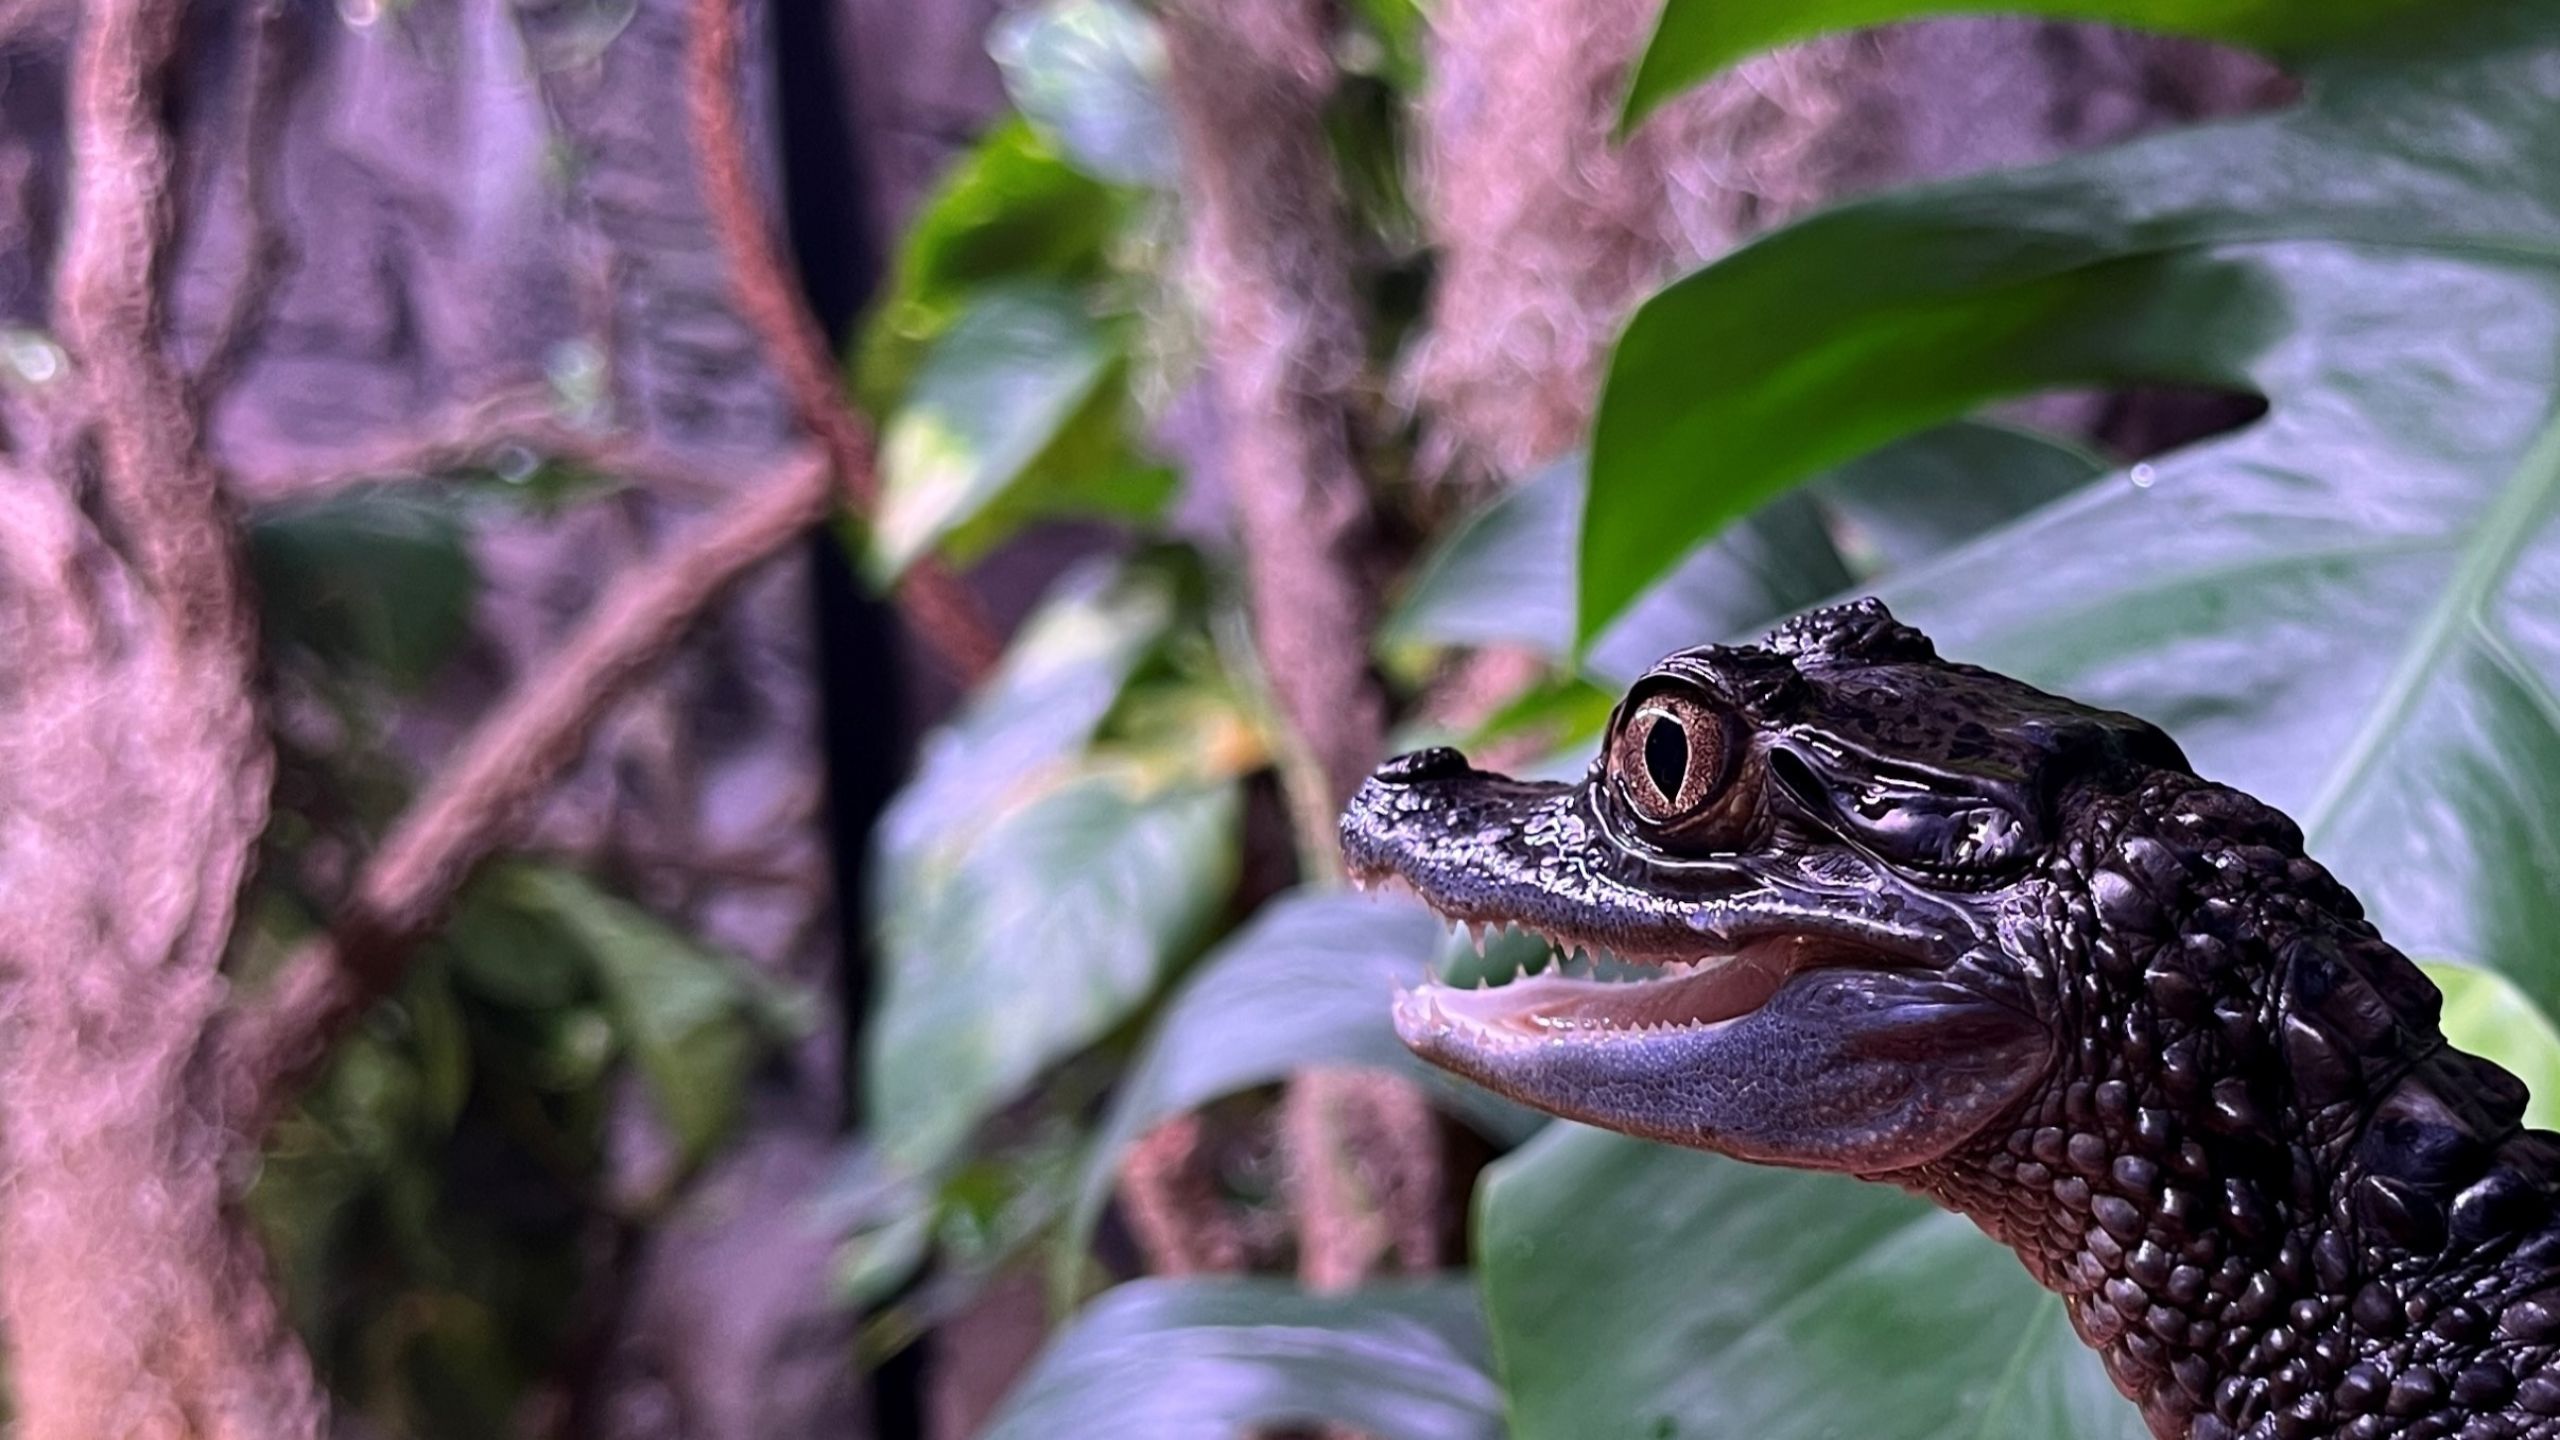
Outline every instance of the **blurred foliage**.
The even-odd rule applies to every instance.
[[[1475,1298],[1463,1282],[1385,1284],[1351,1297],[1311,1297],[1284,1280],[1224,1278],[1193,1281],[1142,1280],[1120,1287],[1093,1304],[1059,1337],[989,1425],[987,1440],[1048,1440],[1056,1436],[1107,1435],[1134,1440],[1186,1440],[1255,1427],[1338,1422],[1381,1440],[1498,1440],[1503,1433],[1501,1393],[1490,1379]]]
[[[673,1150],[661,1186],[706,1158],[733,1126],[753,1068],[804,1024],[799,999],[577,874],[524,862],[493,867],[468,886],[454,915],[274,1133],[248,1201],[284,1281],[288,1306],[340,1400],[386,1436],[523,1434],[593,1342],[584,1297],[628,1227],[646,1223],[660,1195],[639,1193],[608,1161],[607,1124],[630,1074]],[[328,717],[317,744],[282,745],[275,820],[237,965],[250,982],[272,971],[326,911],[326,857],[358,851],[403,803],[410,777],[388,740],[391,711],[435,681],[468,641],[480,582],[468,548],[475,524],[563,502],[580,480],[528,465],[519,473],[451,477],[457,484],[360,488],[250,516],[248,553],[267,621],[270,660],[288,704]]]
[[[1475,646],[1525,650],[1542,673],[1477,731],[1562,774],[1582,766],[1617,685],[1669,648],[1738,637],[1845,590],[1879,590],[1948,652],[2166,724],[2205,771],[2278,802],[2447,991],[2446,1031],[2530,1079],[2538,1122],[2560,1113],[2560,970],[2551,963],[2560,816],[2560,433],[2548,428],[2560,341],[2546,7],[2361,3],[2024,0],[2013,6],[2269,46],[2309,85],[2296,109],[1829,209],[1664,287],[1628,325],[1590,444],[1461,515],[1410,485],[1392,443],[1373,457],[1391,530],[1412,541],[1375,653],[1405,699]],[[1308,1063],[1422,1072],[1391,1037],[1388,995],[1423,972],[1508,974],[1517,953],[1477,959],[1416,909],[1291,884],[1271,765],[1280,743],[1242,621],[1236,565],[1179,467],[1199,369],[1159,36],[1134,0],[1052,0],[1011,9],[989,41],[1016,111],[968,151],[919,213],[846,361],[848,386],[881,422],[883,505],[848,551],[883,581],[928,553],[968,563],[1048,517],[1104,521],[1120,539],[1055,584],[989,681],[934,733],[875,834],[865,914],[879,973],[859,1059],[863,1116],[819,1208],[846,1238],[836,1278],[876,1360],[1021,1270],[1048,1275],[1061,1327],[992,1434],[1169,1436],[1331,1420],[1392,1440],[1818,1435],[2133,1436],[2137,1428],[2051,1302],[1968,1225],[1882,1188],[1740,1166],[1532,1118],[1428,1075],[1428,1092],[1500,1157],[1478,1187],[1470,1272],[1319,1299],[1266,1279],[1133,1280],[1108,1208],[1117,1163],[1153,1122],[1207,1105],[1244,1106]],[[757,1063],[796,1027],[795,1002],[593,880],[527,863],[496,869],[282,1130],[252,1199],[340,1393],[389,1434],[507,1434],[555,1383],[579,1338],[578,1281],[662,1200],[608,1183],[606,1114],[637,1096],[686,1168],[717,1153]],[[271,966],[323,911],[317,874],[393,814],[410,780],[382,740],[384,701],[428,686],[469,634],[472,506],[569,504],[593,478],[534,466],[450,494],[362,490],[254,518],[251,545],[281,679],[336,726],[334,743],[292,748],[245,973]],[[1327,134],[1343,177],[1373,352],[1391,365],[1417,322],[1433,259],[1416,214],[1410,118],[1426,60],[1413,0],[1345,5]],[[2264,397],[2249,427],[2127,467],[1984,415],[1990,404],[2054,387],[2156,382]],[[1765,45],[1950,8],[1905,0],[1671,0],[1627,97],[1631,117]],[[565,405],[593,388],[585,356],[552,367]]]
[[[1381,500],[1425,532],[1377,642],[1386,673],[1416,692],[1461,648],[1500,644],[1540,656],[1548,673],[1473,736],[1546,747],[1550,774],[1579,768],[1617,685],[1668,648],[1753,632],[1844,589],[1878,589],[1954,654],[2162,721],[2210,773],[2291,805],[2400,942],[2438,956],[2449,1033],[2531,1078],[2544,1117],[2558,1088],[2545,876],[2560,870],[2560,719],[2544,525],[2560,482],[2560,441],[2538,445],[2560,350],[2560,301],[2545,266],[2555,202],[2540,182],[2550,28],[2539,11],[2455,6],[2406,31],[2407,4],[2210,6],[2146,0],[2016,6],[2267,45],[2300,69],[2312,97],[2294,110],[1831,209],[1666,287],[1637,314],[1614,358],[1589,460],[1569,456],[1451,524],[1387,477]],[[1477,1268],[1512,1433],[1533,1437],[2136,1435],[2139,1425],[2048,1299],[1967,1224],[1877,1186],[1760,1170],[1555,1124],[1490,1170],[1478,1194]],[[885,1022],[872,1041],[879,1146],[908,1133],[941,1172],[1004,1161],[1023,1117],[1083,1139],[1069,1179],[1038,1179],[1054,1293],[1070,1305],[1092,1279],[1116,1161],[1153,1120],[1266,1087],[1309,1062],[1409,1068],[1385,1021],[1391,986],[1453,960],[1429,919],[1395,904],[1300,892],[1234,905],[1231,866],[1164,862],[1105,909],[1075,895],[1090,879],[1013,839],[963,918],[935,915],[932,884],[897,878],[874,899],[897,1021],[1023,1047],[1010,1061]],[[1020,11],[994,42],[1024,121],[995,133],[923,219],[854,367],[863,393],[932,411],[941,392],[1016,396],[1018,413],[980,419],[946,468],[953,519],[871,541],[973,555],[1031,514],[1104,510],[1086,467],[1038,460],[1069,414],[1110,414],[1126,465],[1191,381],[1183,296],[1167,288],[1181,212],[1167,189],[1159,51],[1136,7],[1070,0]],[[1384,1433],[1466,1433],[1465,1407],[1354,1386],[1324,1356],[1362,1354],[1402,1301],[1381,1290],[1319,1302],[1262,1282],[1135,1281],[1086,1304],[1012,1399],[998,1435],[1156,1433],[1328,1417]],[[1233,643],[1232,558],[1200,552],[1194,584],[1082,663],[1072,704],[1005,695],[1068,649],[1035,625],[997,686],[937,742],[881,844],[889,859],[983,842],[1012,792],[1056,794],[1086,768],[1203,743],[1179,724],[1137,743],[1108,722],[1147,635],[1206,634],[1183,714],[1258,734],[1220,778],[1249,775],[1272,749],[1255,678]],[[1430,267],[1410,206],[1406,122],[1423,63],[1413,8],[1387,0],[1349,8],[1332,133],[1357,222],[1376,353],[1392,360]],[[2055,387],[2157,382],[2264,396],[2269,413],[2245,429],[2121,470],[2069,441],[1982,418],[1987,404]],[[1885,0],[1789,5],[1671,0],[1628,96],[1631,117],[1755,48],[1947,7]],[[1036,284],[1090,326],[1040,355],[964,353],[955,317]],[[1078,1015],[1045,971],[1097,963],[1050,911],[1109,935],[1184,936],[1179,948],[1132,942],[1107,1006]],[[915,1184],[899,1266],[965,1284],[931,1237],[952,1201]],[[996,254],[1072,193],[1079,222],[961,280],[952,253]],[[1157,547],[1183,548],[1161,495],[1115,512]],[[1435,1089],[1499,1148],[1537,1127]],[[1094,604],[1088,577],[1052,600],[1053,617]],[[970,380],[922,382],[929,345]],[[1226,920],[1237,928],[1194,966],[1187,950]],[[1112,842],[1078,839],[1108,874]]]
[[[421,688],[466,635],[478,578],[465,544],[466,526],[455,505],[440,496],[409,488],[348,491],[259,513],[247,525],[248,560],[258,580],[269,648],[308,655],[335,673],[366,666],[404,692]]]
[[[513,1434],[519,1406],[557,1376],[579,1336],[581,1285],[622,1224],[646,1221],[651,1201],[620,1193],[607,1164],[605,1128],[623,1069],[635,1071],[685,1165],[700,1160],[729,1126],[751,1068],[794,1025],[790,1004],[745,971],[568,872],[518,863],[475,881],[449,927],[413,964],[398,994],[375,1011],[273,1138],[250,1205],[269,1238],[294,1314],[340,1395],[393,1435]]]

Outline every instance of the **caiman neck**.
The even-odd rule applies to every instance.
[[[2060,1046],[2051,1083],[2008,1124],[1948,1160],[1887,1177],[1970,1216],[2062,1298],[2073,1324],[2159,1436],[2193,1439],[2402,1434],[2403,1419],[2445,1409],[2560,1412],[2560,1377],[2540,1373],[2560,1335],[2559,1273],[2560,1137],[2521,1128],[2525,1088],[2503,1069],[2444,1044],[2436,987],[2367,925],[2354,898],[2301,852],[2299,832],[2277,812],[2224,788],[2172,776],[2141,792],[2080,797],[2084,825],[2043,886],[2027,886],[2007,934],[2050,968]]]

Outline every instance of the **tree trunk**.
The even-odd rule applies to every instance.
[[[220,967],[266,808],[270,760],[248,683],[257,652],[227,510],[201,448],[193,403],[162,351],[156,270],[169,227],[170,148],[157,103],[180,21],[175,0],[105,0],[83,11],[68,91],[71,192],[53,320],[73,369],[42,408],[11,417],[19,456],[35,462],[0,479],[0,629],[11,647],[0,702],[0,848],[8,900],[0,934],[0,1319],[8,1327],[24,1440],[98,1436],[294,1440],[318,1433],[323,1405],[225,1187],[241,1173],[241,1145],[206,1104],[201,1045],[224,990]]]

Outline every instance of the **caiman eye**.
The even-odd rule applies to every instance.
[[[1729,746],[1724,718],[1696,701],[1674,692],[1645,696],[1631,709],[1612,746],[1611,767],[1622,793],[1640,816],[1655,825],[1677,822],[1704,807],[1715,798],[1725,777]]]

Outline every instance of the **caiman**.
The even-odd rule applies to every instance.
[[[1899,1185],[1973,1219],[2049,1288],[2156,1436],[2196,1440],[2560,1437],[2560,1135],[2523,1127],[2526,1088],[2503,1068],[2445,1042],[2436,986],[2380,934],[2283,813],[2201,777],[2162,730],[1939,655],[1925,636],[1867,600],[1798,617],[1757,644],[1674,653],[1631,686],[1587,775],[1572,784],[1522,781],[1478,770],[1445,747],[1391,759],[1360,788],[1341,825],[1354,877],[1402,882],[1449,920],[1532,931],[1562,952],[1543,972],[1477,990],[1426,984],[1397,999],[1398,1032],[1426,1060],[1534,1108],[1640,1138]]]

